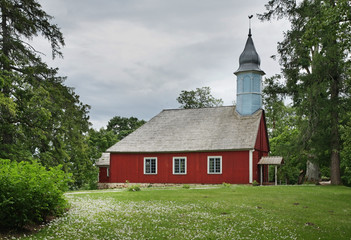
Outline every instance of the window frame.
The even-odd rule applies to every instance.
[[[173,157],[172,164],[172,171],[173,175],[186,175],[187,173],[187,157],[179,156],[181,157],[176,156],[178,157]],[[184,159],[184,172],[180,172],[181,168],[180,170],[180,164],[179,167],[179,171],[177,174],[175,170],[176,170],[175,167],[175,161],[178,160],[182,160],[180,159]]]
[[[145,175],[157,175],[157,157],[144,157],[144,163],[143,166],[144,164],[143,168],[145,170],[143,171]],[[146,161],[149,160],[150,160],[150,172],[148,172],[150,173],[146,172]],[[152,163],[151,161],[154,160],[155,160],[155,170],[154,174],[152,171],[151,173],[152,169]]]
[[[207,174],[222,174],[222,156],[208,156],[207,159]],[[219,170],[221,171],[217,172],[216,171],[216,165],[214,162],[214,172],[210,172],[210,163],[211,159],[218,159],[219,157],[220,163],[220,168]]]

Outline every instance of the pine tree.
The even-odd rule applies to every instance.
[[[0,0],[0,7],[1,20],[0,29],[1,33],[0,46],[0,158],[6,158],[19,161],[36,158],[46,166],[55,166],[62,163],[66,171],[74,173],[77,185],[83,185],[85,173],[93,169],[93,164],[84,153],[87,144],[84,135],[89,129],[88,115],[89,106],[82,104],[72,89],[64,85],[65,78],[58,76],[58,69],[49,67],[46,63],[42,61],[40,52],[30,45],[32,39],[40,35],[47,39],[52,48],[52,57],[62,57],[61,49],[64,45],[64,38],[58,26],[52,23],[52,17],[43,11],[37,0]]]

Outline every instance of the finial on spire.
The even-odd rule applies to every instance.
[[[251,19],[253,16],[254,15],[250,15],[248,16],[249,20],[249,32],[248,36],[251,37],[252,36],[251,31]]]

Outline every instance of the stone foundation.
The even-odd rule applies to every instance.
[[[183,184],[162,183],[98,183],[98,189],[107,189],[122,188],[126,188],[129,186],[136,185],[140,185],[140,187],[157,187],[174,186],[178,186]]]

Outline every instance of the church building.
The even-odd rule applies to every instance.
[[[269,153],[269,141],[266,127],[265,114],[262,108],[262,77],[265,73],[260,69],[260,58],[255,48],[252,38],[251,29],[249,29],[248,38],[244,49],[239,59],[239,69],[233,73],[237,76],[237,105],[233,106],[193,109],[174,109],[164,110],[138,129],[111,147],[102,156],[97,164],[100,170],[99,175],[99,187],[114,187],[127,182],[145,184],[220,184],[224,182],[234,184],[250,184],[254,181],[261,182],[267,180],[267,165],[259,165],[259,161]]]

